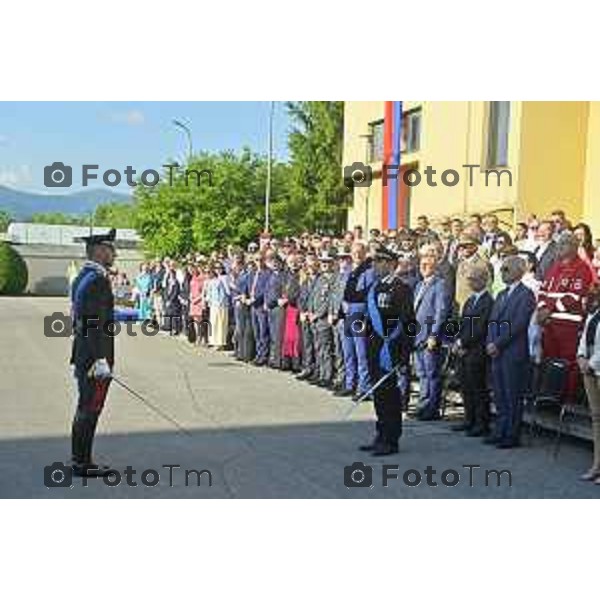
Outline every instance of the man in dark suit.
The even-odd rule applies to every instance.
[[[528,385],[529,371],[529,357],[528,329],[536,304],[534,293],[520,281],[527,270],[524,259],[518,256],[508,256],[501,265],[501,277],[507,287],[498,295],[491,312],[488,330],[486,351],[492,360],[492,382],[495,404],[497,413],[494,434],[486,439],[486,443],[494,444],[499,448],[511,448],[518,445],[522,412],[523,395]]]
[[[442,385],[441,370],[444,357],[442,343],[444,339],[444,328],[450,315],[452,303],[446,283],[436,272],[438,264],[438,254],[434,245],[424,245],[420,251],[420,271],[422,278],[415,290],[415,313],[416,317],[415,354],[415,364],[420,386],[420,399],[417,418],[421,420],[433,420],[439,418],[439,408],[441,403]]]
[[[456,431],[464,431],[467,436],[476,437],[487,434],[489,427],[489,403],[488,382],[489,360],[486,354],[486,342],[488,322],[494,302],[493,298],[487,289],[489,278],[489,271],[484,265],[472,265],[465,276],[473,294],[466,300],[462,313],[460,332],[454,345],[453,350],[459,358],[460,370],[460,382],[464,405],[464,417],[463,422],[452,428]]]
[[[164,298],[166,326],[169,330],[171,334],[178,335],[182,328],[181,315],[182,311],[180,293],[181,295],[181,287],[177,277],[175,261],[170,261],[165,280]]]
[[[535,250],[535,255],[537,260],[536,277],[538,280],[543,281],[548,270],[557,259],[557,245],[553,237],[554,231],[554,227],[551,221],[542,221],[538,227],[536,239],[538,244]]]

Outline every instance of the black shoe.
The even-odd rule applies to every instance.
[[[481,437],[488,436],[490,432],[488,432],[482,428],[478,427],[474,427],[465,431],[466,436],[469,437]]]
[[[375,445],[371,454],[371,455],[375,457],[392,455],[398,453],[398,443],[386,442],[380,442]]]
[[[516,440],[510,439],[506,440],[500,440],[495,446],[499,449],[510,449],[515,448],[520,446],[520,442]]]
[[[329,389],[332,387],[332,383],[330,381],[324,380],[319,380],[316,385],[319,387],[326,388],[324,389]]]
[[[340,389],[342,390],[334,391],[333,395],[337,397],[349,397],[354,395],[354,394],[353,390],[345,389]]]
[[[417,419],[421,421],[435,421],[440,419],[441,417],[439,412],[437,411],[430,411],[426,410],[417,414]]]
[[[266,365],[267,363],[266,359],[255,359],[253,362],[254,365],[258,367],[261,367]]]
[[[72,472],[74,476],[78,477],[95,478],[104,476],[115,472],[115,470],[105,465],[100,466],[94,463],[72,463]]]
[[[312,377],[312,371],[304,370],[294,377],[300,381],[306,380]]]
[[[318,385],[321,380],[317,377],[316,376],[312,376],[305,381],[311,385]]]
[[[468,427],[463,423],[459,423],[451,426],[451,430],[455,432],[466,432],[468,431]]]
[[[379,440],[375,439],[372,443],[360,445],[358,448],[359,451],[364,452],[372,452],[378,447],[381,442]]]
[[[497,436],[493,435],[488,435],[483,439],[483,443],[487,445],[497,445],[501,440]]]

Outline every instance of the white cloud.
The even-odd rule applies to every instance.
[[[111,121],[115,123],[121,123],[129,125],[134,126],[142,125],[145,121],[145,117],[143,112],[139,110],[134,109],[122,112],[111,112],[108,116]]]
[[[8,136],[4,135],[5,134],[0,134],[0,146],[7,144],[9,140]]]
[[[26,185],[31,184],[33,180],[31,167],[28,165],[20,165],[18,166],[0,166],[0,185],[6,185],[10,187],[20,187]]]

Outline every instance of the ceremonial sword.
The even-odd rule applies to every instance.
[[[397,365],[397,366],[383,376],[370,388],[365,392],[357,399],[353,400],[353,404],[344,414],[344,419],[348,419],[353,413],[359,405],[388,379],[391,375],[395,373],[399,375],[400,371],[401,365]]]
[[[163,419],[175,426],[177,430],[186,435],[191,436],[192,434],[175,420],[175,419],[164,412],[130,387],[124,382],[113,374],[111,377],[112,380],[124,389],[132,396],[149,408]]]

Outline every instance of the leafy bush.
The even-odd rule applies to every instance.
[[[0,295],[15,295],[23,293],[27,285],[28,275],[26,263],[16,250],[6,243],[0,243]]]

